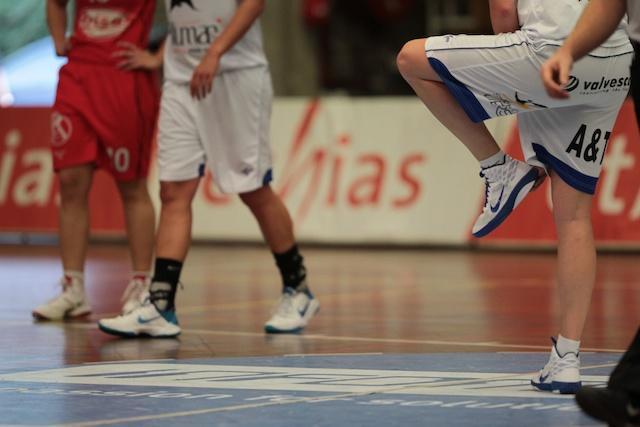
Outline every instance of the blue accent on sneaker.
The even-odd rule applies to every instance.
[[[179,325],[179,324],[175,310],[168,310],[164,311],[159,311],[160,314],[166,321],[175,325]]]
[[[516,200],[521,189],[532,182],[536,181],[538,177],[538,173],[536,169],[531,169],[518,183],[513,190],[497,215],[483,228],[472,234],[476,237],[483,237],[487,235],[499,226],[508,216],[513,210]]]
[[[274,170],[270,169],[264,175],[262,183],[263,187],[269,185],[273,180],[273,171]]]
[[[445,85],[467,114],[472,121],[477,123],[487,120],[491,118],[477,98],[466,85],[454,77],[443,63],[437,59],[433,58],[428,58],[430,65],[439,76]]]
[[[146,324],[151,322],[162,317],[163,316],[159,315],[158,316],[150,318],[151,319],[145,319],[140,316],[139,315],[137,320],[139,324]]]
[[[558,392],[561,394],[574,394],[581,388],[582,384],[581,382],[570,383],[554,381],[547,383],[543,382],[549,377],[541,377],[539,383],[535,383],[532,379],[530,382],[533,387],[539,390],[549,392]]]
[[[582,192],[593,195],[595,192],[598,181],[598,179],[581,173],[552,155],[541,145],[534,143],[532,146],[538,159],[559,174],[562,180],[575,189]]]

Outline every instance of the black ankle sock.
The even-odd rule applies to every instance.
[[[175,297],[183,263],[179,261],[165,258],[157,258],[155,262],[155,268],[153,278],[150,287],[150,300],[156,307],[160,311],[175,310]]]
[[[302,291],[307,290],[306,277],[306,269],[304,266],[304,260],[296,244],[290,249],[283,253],[278,254],[274,253],[274,257],[282,278],[283,283],[283,287],[287,287]]]

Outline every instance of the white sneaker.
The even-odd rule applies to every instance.
[[[37,320],[59,320],[83,316],[89,314],[91,310],[85,299],[84,287],[82,281],[76,277],[66,275],[59,281],[62,288],[62,293],[56,297],[39,306],[32,311],[33,317]]]
[[[472,234],[476,237],[484,237],[498,227],[529,193],[534,187],[538,178],[538,171],[534,167],[505,155],[505,161],[481,170],[480,174],[485,180],[485,203],[482,212],[472,228]]]
[[[148,297],[149,293],[150,279],[146,277],[133,277],[124,292],[121,300],[123,303],[121,314],[127,314],[142,306]]]
[[[293,333],[301,331],[308,323],[311,318],[318,312],[320,305],[317,299],[308,291],[299,292],[291,288],[286,287],[276,308],[273,315],[265,324],[264,328],[267,333]]]
[[[556,391],[562,394],[574,394],[581,388],[580,371],[580,361],[579,354],[572,353],[568,353],[561,357],[558,353],[556,346],[556,340],[552,338],[553,344],[549,361],[542,370],[533,377],[531,381],[531,385],[538,390],[555,392]]]
[[[147,299],[145,303],[140,307],[127,314],[112,318],[99,320],[98,325],[103,332],[113,335],[128,337],[148,336],[162,338],[174,337],[180,334],[181,330],[174,310],[169,311],[159,312],[153,304]]]

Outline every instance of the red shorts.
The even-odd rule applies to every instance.
[[[155,133],[159,101],[159,88],[156,74],[147,72],[127,72],[108,66],[71,62],[64,66],[60,71],[57,93],[51,120],[52,132],[51,145],[55,170],[86,164],[93,164],[110,172],[116,180],[125,181],[145,178],[148,172],[152,145]]]

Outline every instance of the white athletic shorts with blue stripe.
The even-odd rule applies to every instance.
[[[190,180],[203,176],[206,164],[210,169],[214,181],[223,193],[239,194],[250,192],[268,184],[272,179],[272,158],[269,141],[271,109],[273,94],[270,74],[267,67],[260,66],[221,73],[215,77],[212,92],[202,100],[196,100],[191,97],[188,83],[164,82],[158,128],[158,168],[160,181],[176,182]]]
[[[427,38],[425,51],[431,65],[473,121],[478,122],[496,117],[518,114],[521,142],[526,161],[530,164],[552,169],[566,182],[577,190],[590,194],[595,192],[606,148],[620,108],[630,88],[630,67],[633,55],[632,47],[608,51],[599,48],[598,56],[590,55],[575,64],[568,87],[570,98],[566,100],[551,99],[544,89],[540,76],[540,67],[558,48],[551,45],[535,46],[522,31],[493,36],[451,35]]]

